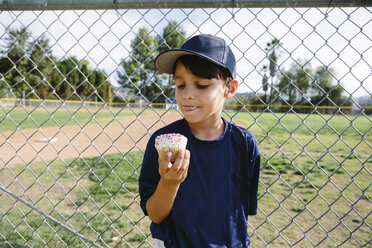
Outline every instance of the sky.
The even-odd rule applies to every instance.
[[[146,27],[151,31],[151,35],[161,34],[168,21],[174,20],[178,22],[186,33],[187,37],[201,33],[206,33],[216,35],[225,39],[233,51],[237,59],[237,72],[239,83],[239,92],[262,92],[262,66],[268,62],[265,50],[266,44],[274,38],[280,39],[281,47],[278,54],[279,70],[288,70],[293,63],[309,66],[313,69],[321,65],[334,68],[336,73],[334,83],[338,83],[345,89],[345,93],[354,97],[372,95],[372,8],[281,8],[223,9],[178,9],[130,10],[28,11],[0,12],[0,40],[4,39],[7,35],[7,30],[26,26],[32,35],[32,39],[36,39],[43,35],[49,39],[54,54],[59,58],[67,55],[88,60],[93,68],[99,68],[107,73],[113,85],[117,86],[117,71],[122,60],[126,58],[131,51],[130,44],[139,28]],[[4,42],[0,41],[0,46],[4,51]]]

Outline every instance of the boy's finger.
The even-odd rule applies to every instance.
[[[190,152],[189,150],[185,150],[181,166],[180,171],[187,173],[185,174],[187,175],[188,168],[189,166],[190,156]]]
[[[164,158],[165,159],[160,159],[160,158],[158,159],[159,165],[159,169],[165,171],[169,168],[170,161],[172,154],[171,152],[167,152]]]
[[[179,166],[177,170],[176,169],[176,174],[180,176],[180,175],[184,174],[186,175],[187,174],[188,166],[189,166],[190,152],[187,150],[183,150],[181,156],[183,156],[178,158]],[[186,174],[185,173],[186,171]]]
[[[175,173],[176,172],[181,168],[183,158],[184,150],[180,150],[179,149],[178,154],[175,161],[173,162],[172,169]]]
[[[190,152],[189,150],[185,150],[185,153],[183,163],[183,167],[184,165],[187,169],[188,168],[190,160]]]

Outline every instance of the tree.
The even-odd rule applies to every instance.
[[[109,91],[111,91],[111,85],[108,80],[107,77],[104,72],[97,70],[95,70],[89,73],[88,80],[97,91],[96,93],[93,93],[102,100],[104,101],[108,101],[110,96]],[[93,92],[90,93],[91,97]]]
[[[75,88],[78,84],[79,78],[79,63],[76,57],[70,57],[57,62],[57,70],[54,70],[50,80],[58,98],[65,99],[65,100],[70,99],[76,99],[76,95],[73,96]]]
[[[2,56],[0,60],[0,73],[2,73],[7,82],[10,86],[15,95],[18,97],[22,96],[22,90],[30,90],[30,88],[26,82],[25,77],[28,71],[29,57],[28,59],[27,52],[28,44],[27,42],[30,36],[30,35],[26,28],[22,28],[18,30],[13,29],[9,31],[9,35],[5,39],[5,44],[6,52]]]
[[[72,56],[57,63],[57,68],[49,75],[49,79],[52,84],[57,96],[62,99],[91,100],[95,100],[95,96],[99,97],[102,101],[108,101],[108,92],[112,85],[107,81],[107,77],[102,71],[89,69],[89,62],[85,60],[80,61],[75,57]]]
[[[281,44],[279,40],[275,38],[266,44],[265,52],[266,51],[267,52],[267,56],[269,60],[269,65],[270,66],[264,65],[262,69],[263,73],[263,78],[262,83],[263,89],[265,93],[265,102],[270,103],[272,99],[274,86],[274,77],[276,76],[277,72],[277,64],[279,51],[278,51],[281,46]],[[269,78],[271,78],[270,92],[269,99],[267,99],[268,81]],[[265,73],[269,70],[269,76]]]
[[[80,61],[74,57],[69,57],[57,62],[49,45],[49,39],[42,36],[30,42],[31,35],[26,28],[16,30],[10,30],[8,35],[5,39],[5,51],[1,53],[0,62],[0,72],[2,76],[0,83],[0,94],[2,95],[9,91],[17,97],[22,97],[25,92],[25,97],[30,98],[36,97],[42,99],[49,97],[53,98],[70,99],[81,99],[90,98],[90,100],[95,100],[94,95],[99,97],[103,100],[107,100],[111,86],[107,80],[107,76],[102,71],[89,69],[89,62],[84,60]]]
[[[181,47],[185,42],[186,40],[186,33],[179,24],[175,21],[170,21],[166,27],[163,30],[162,36],[157,36],[157,41],[159,45],[159,53],[161,53],[170,49],[173,49]],[[164,94],[169,97],[169,96],[173,96],[175,90],[171,83],[171,76],[169,75],[164,74],[163,76],[164,82],[162,85],[163,86]]]
[[[263,73],[262,84],[262,88],[264,92],[264,100],[267,104],[268,101],[267,96],[268,84],[268,80],[269,78],[266,73],[267,71],[267,67],[265,64],[262,69]]]
[[[42,37],[30,44],[29,50],[30,50],[29,58],[27,68],[28,74],[27,72],[26,80],[28,84],[33,90],[37,97],[42,98],[46,98],[50,93],[53,90],[49,82],[44,80],[44,76],[48,74],[48,72],[52,69],[54,65],[56,60],[52,53],[51,49],[49,45],[49,39]],[[31,97],[33,95],[28,95]]]
[[[346,106],[351,105],[350,101],[346,98],[342,96],[344,89],[339,85],[334,85],[333,83],[335,72],[335,70],[330,67],[320,66],[316,68],[314,74],[314,78],[311,89],[312,90],[311,99],[312,104],[319,106],[338,106],[342,105]],[[326,112],[333,112],[330,108],[329,111],[323,111]]]
[[[359,114],[363,109],[364,114],[368,115],[372,115],[372,99],[371,95],[364,95],[366,96],[362,96],[355,99],[356,109],[355,107],[353,111],[355,114]]]
[[[163,29],[163,33],[155,38],[150,35],[148,30],[144,27],[139,29],[137,35],[131,44],[132,51],[127,59],[122,61],[121,65],[122,65],[123,72],[118,72],[119,83],[124,88],[128,88],[130,94],[137,96],[139,95],[145,97],[148,101],[164,102],[164,95],[170,96],[174,94],[174,90],[171,86],[169,77],[163,74],[160,74],[155,70],[154,61],[159,52],[162,52],[171,48],[179,48],[185,41],[185,33],[176,21],[170,21],[167,26]]]
[[[25,27],[18,30],[10,30],[8,37],[5,38],[6,48],[6,52],[2,54],[0,61],[0,70],[15,96],[19,97],[23,96],[23,93],[26,93],[25,97],[29,98],[33,97],[44,98],[51,92],[50,84],[44,80],[46,74],[53,68],[55,62],[55,58],[52,54],[49,44],[49,40],[44,37],[40,37],[32,42],[29,41],[31,35]]]
[[[303,102],[305,96],[309,89],[311,80],[311,72],[312,74],[311,68],[307,67],[294,63],[288,71],[282,71],[279,82],[277,86],[280,93],[282,95],[282,99],[286,101],[288,104],[292,105],[296,103]]]
[[[123,61],[121,64],[124,72],[118,72],[119,82],[123,88],[129,88],[135,95],[139,95],[144,97],[151,101],[155,98],[156,94],[160,92],[159,87],[152,83],[152,79],[154,74],[155,68],[153,62],[156,56],[155,50],[158,47],[156,39],[151,36],[147,28],[143,27],[144,28],[140,28],[135,38],[131,43],[132,52],[130,54],[128,59]]]
[[[344,89],[339,85],[334,85],[333,82],[335,72],[334,68],[322,66],[318,67],[313,71],[310,66],[303,66],[295,62],[288,71],[282,71],[277,87],[284,101],[288,104],[292,105],[296,104],[305,105],[328,106],[347,106],[351,105],[350,100],[347,98],[342,96]],[[320,109],[319,112],[333,112],[335,109],[330,108],[328,109]]]
[[[170,21],[166,27],[163,30],[162,36],[157,36],[157,41],[159,45],[159,53],[161,53],[170,49],[173,49],[178,48],[184,44],[186,40],[185,36],[187,35],[180,25],[175,21]]]

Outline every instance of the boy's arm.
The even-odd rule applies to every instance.
[[[171,154],[169,151],[166,155],[164,160],[159,160],[159,173],[161,177],[154,193],[148,200],[146,204],[146,208],[149,218],[155,223],[159,224],[168,216],[171,211],[176,196],[180,185],[186,178],[190,159],[190,152],[187,150],[180,150],[177,158],[173,165],[170,162]]]

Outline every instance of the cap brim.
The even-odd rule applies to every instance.
[[[171,74],[173,73],[174,66],[177,59],[184,55],[195,55],[206,59],[212,61],[207,57],[203,56],[197,53],[186,50],[178,49],[172,49],[159,54],[155,60],[155,67],[161,72]]]

